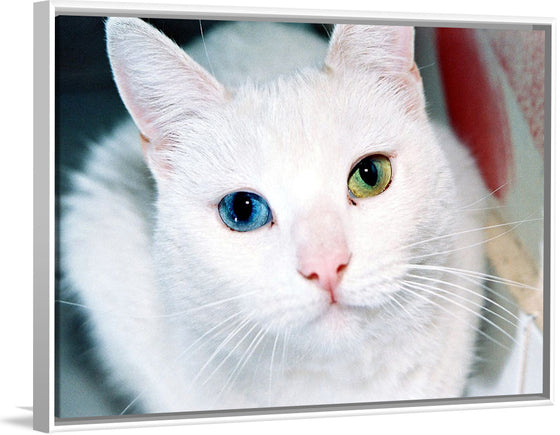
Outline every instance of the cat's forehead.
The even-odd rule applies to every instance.
[[[199,135],[191,141],[187,165],[198,167],[196,172],[202,174],[201,179],[216,173],[225,175],[221,177],[210,176],[206,188],[223,191],[245,188],[263,189],[267,186],[274,188],[285,185],[288,180],[293,181],[292,185],[303,186],[308,190],[320,189],[330,183],[343,186],[351,168],[364,155],[375,153],[392,154],[403,141],[398,137],[405,132],[402,109],[396,101],[390,99],[383,88],[358,79],[349,87],[347,81],[338,82],[324,73],[310,73],[279,80],[267,85],[241,87],[224,107],[212,114],[212,118],[199,129]]]
[[[301,154],[315,158],[326,153],[336,152],[344,154],[353,153],[364,147],[384,151],[392,143],[399,142],[398,137],[406,121],[399,101],[382,86],[357,78],[355,83],[349,85],[348,80],[336,80],[324,73],[314,72],[278,80],[266,86],[245,86],[238,90],[226,110],[227,125],[233,128],[232,134],[239,132],[252,137],[256,146],[264,152],[284,154],[295,156]],[[238,138],[238,142],[243,143],[243,138]]]

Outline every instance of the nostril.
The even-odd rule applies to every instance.
[[[340,275],[344,272],[348,265],[348,262],[347,262],[343,264],[340,264],[336,270],[336,274],[339,275]]]
[[[310,280],[319,280],[319,276],[317,273],[313,272],[308,273],[306,274],[305,272],[301,272],[304,277]]]

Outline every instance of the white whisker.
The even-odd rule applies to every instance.
[[[222,360],[214,369],[208,376],[204,382],[202,382],[202,385],[206,385],[213,377],[215,374],[225,363],[233,354],[235,351],[257,326],[255,323],[252,328],[250,328],[247,332],[228,353]]]
[[[497,205],[495,206],[484,207],[478,208],[458,209],[457,208],[456,212],[462,212],[460,213],[468,212],[482,211],[495,210],[508,209],[512,209],[516,208],[510,205]]]
[[[397,296],[399,296],[398,292],[397,294],[388,295],[390,296],[390,301],[394,302],[413,322],[412,324],[415,325],[417,320],[417,316],[415,316],[407,310],[403,304],[398,300]]]
[[[499,292],[487,286],[484,282],[489,281],[488,277],[501,278],[492,275],[482,276],[472,276],[464,272],[460,272],[453,270],[448,270],[449,268],[441,266],[439,270],[444,273],[449,274],[453,276],[471,283],[481,287],[487,292],[507,303],[513,308],[518,306],[509,298],[505,296]],[[505,283],[500,283],[498,284],[508,285]],[[504,308],[504,305],[499,304]],[[494,282],[498,283],[496,279]],[[476,272],[470,272],[471,274]]]
[[[198,372],[192,380],[190,384],[191,388],[198,380],[206,368],[214,359],[224,347],[230,341],[241,331],[242,331],[245,326],[250,323],[250,318],[247,318],[238,328],[230,333],[215,350],[212,354],[207,360],[205,364],[200,368]],[[241,342],[256,326],[256,324],[250,328],[248,333],[239,341]],[[229,353],[233,352],[233,350]]]
[[[203,310],[229,302],[251,296],[259,292],[257,291],[252,291],[216,301],[215,301],[199,306],[180,311],[156,315],[140,315],[120,312],[116,312],[111,310],[97,310],[86,305],[78,303],[57,299],[55,302],[88,310],[97,314],[117,316],[125,318],[136,319],[147,319],[170,318],[177,317]]]
[[[189,351],[193,350],[197,350],[200,348],[194,348],[195,345],[200,342],[210,334],[217,329],[234,318],[239,316],[242,312],[237,312],[211,328],[193,342],[177,356],[176,360],[178,360]],[[233,324],[233,329],[234,328],[242,323],[248,319],[244,318]],[[217,335],[216,333],[213,337],[216,337],[221,331],[219,331]]]
[[[216,306],[224,303],[254,295],[259,291],[253,291],[234,296],[209,303],[186,310],[182,312],[168,314],[167,316],[175,316],[183,314],[189,314],[198,311],[207,309],[207,308]]]
[[[192,351],[194,346],[207,336],[225,323],[229,322],[233,318],[238,316],[242,313],[238,312],[224,320],[210,329],[204,334],[192,343],[177,356],[173,361],[172,366],[176,365],[185,353],[186,354],[190,349]],[[121,411],[120,415],[125,414],[131,406],[139,400],[147,391],[145,390],[140,393]],[[220,331],[213,336],[216,336],[222,331]],[[194,349],[196,351],[199,347]],[[242,320],[239,322],[243,322],[243,318]]]
[[[218,394],[215,401],[217,401],[228,388],[235,383],[235,381],[255,351],[266,335],[269,329],[269,328],[265,330],[261,329],[255,336],[244,353],[239,359],[237,364],[234,368]]]
[[[283,378],[285,372],[286,356],[286,349],[288,337],[288,335],[289,327],[284,330],[282,347],[281,362],[281,374]]]
[[[459,317],[451,311],[442,306],[429,298],[419,294],[413,289],[408,288],[401,284],[400,289],[407,292],[412,295],[426,301],[430,304],[435,306],[454,318],[467,326],[483,336],[497,345],[505,349],[509,349],[509,347],[498,341],[483,331],[479,328]]]
[[[473,305],[483,311],[488,312],[500,318],[514,327],[518,326],[514,322],[501,315],[495,311],[492,310],[487,307],[479,305],[477,302],[472,301],[465,297],[446,289],[439,287],[411,281],[403,281],[410,284],[413,283],[426,289],[434,290],[437,294],[444,293],[452,296],[471,305]],[[467,307],[465,305],[457,304],[463,307]],[[486,318],[481,314],[482,317]],[[471,292],[475,294],[475,292]],[[502,332],[506,332],[502,330]]]
[[[500,304],[493,300],[466,287],[453,283],[446,281],[428,277],[407,273],[406,275],[414,278],[426,280],[433,282],[450,286],[469,293],[474,294],[481,297],[485,301],[494,305],[502,310],[511,316],[518,321],[520,320],[518,316]],[[517,324],[497,313],[485,307],[480,307],[484,310],[487,310],[492,313],[514,326]],[[468,298],[461,297],[463,299],[468,300]],[[452,291],[448,293],[454,294]],[[440,290],[448,292],[443,289]],[[474,304],[479,305],[473,302],[471,302]],[[459,297],[461,296],[457,295],[455,296]]]
[[[522,220],[504,223],[464,230],[457,232],[434,237],[407,245],[400,248],[399,250],[406,249],[418,245],[426,244],[426,243],[438,240],[454,237],[459,235],[471,233],[489,229],[497,228],[505,226],[513,226],[513,227],[497,235],[478,243],[442,252],[426,254],[419,256],[411,257],[411,259],[421,258],[448,253],[481,245],[500,237],[514,230],[522,224],[525,223],[544,220],[541,218],[533,218],[531,219],[524,219]]]
[[[418,67],[419,72],[420,71],[424,69],[433,67],[437,64],[434,62],[432,63]]]
[[[468,209],[468,208],[481,202],[486,200],[486,199],[490,198],[496,193],[502,189],[509,184],[509,181],[507,181],[494,190],[483,197],[471,203],[461,207],[461,209]]]
[[[486,281],[493,282],[500,284],[509,285],[515,287],[523,288],[533,290],[541,290],[537,287],[531,286],[523,283],[499,277],[495,275],[463,269],[444,266],[440,266],[424,264],[415,264],[411,263],[406,265],[407,267],[417,269],[432,270],[436,271],[449,272],[453,272],[467,276],[481,278],[485,279]]]
[[[274,360],[277,344],[279,337],[280,333],[278,332],[277,332],[273,345],[271,356],[269,371],[269,386],[268,390],[269,390],[268,394],[269,396],[268,401],[270,407],[272,401],[273,383],[273,370]]]
[[[143,391],[134,398],[121,412],[120,415],[124,415],[130,408],[131,407],[140,399],[142,395],[146,393],[146,391]]]
[[[328,39],[330,39],[332,35],[331,34],[328,29],[325,25],[326,24],[321,24],[321,25],[325,31],[326,35],[327,35]]]
[[[481,287],[487,292],[507,303],[513,308],[518,306],[509,298],[505,296],[499,292],[486,285],[482,282],[480,282],[472,277],[460,273],[454,274],[456,273],[449,271],[451,272],[447,272],[471,283],[477,284]]]
[[[494,327],[505,335],[516,344],[519,344],[514,337],[513,337],[506,331],[494,322],[485,317],[480,313],[465,306],[449,298],[442,295],[436,291],[431,290],[429,286],[423,284],[415,283],[410,281],[404,280],[403,283],[406,284],[413,289],[424,291],[437,297],[447,301],[473,314],[477,317]],[[442,289],[436,289],[439,291]]]
[[[93,309],[83,304],[73,302],[57,299],[55,301],[56,303],[60,303],[65,305],[77,307],[89,310],[93,310]]]
[[[215,76],[215,75],[210,58],[208,53],[207,46],[205,41],[203,28],[202,24],[202,20],[199,20],[199,24],[201,37],[205,53],[212,76],[216,77]]]

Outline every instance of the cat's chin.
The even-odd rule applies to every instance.
[[[317,316],[314,320],[302,328],[302,333],[308,336],[310,340],[309,345],[319,348],[325,353],[338,352],[344,349],[349,349],[362,341],[367,334],[363,327],[364,321],[363,308],[355,307],[338,303],[332,303],[326,308],[321,315]]]

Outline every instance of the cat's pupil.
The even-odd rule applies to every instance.
[[[378,172],[377,168],[372,159],[364,159],[360,164],[359,168],[359,172],[362,179],[365,183],[371,186],[375,186],[378,181]]]
[[[247,221],[251,216],[253,212],[253,208],[252,201],[248,193],[244,192],[239,192],[235,194],[233,201],[233,211],[235,214],[235,221]]]

